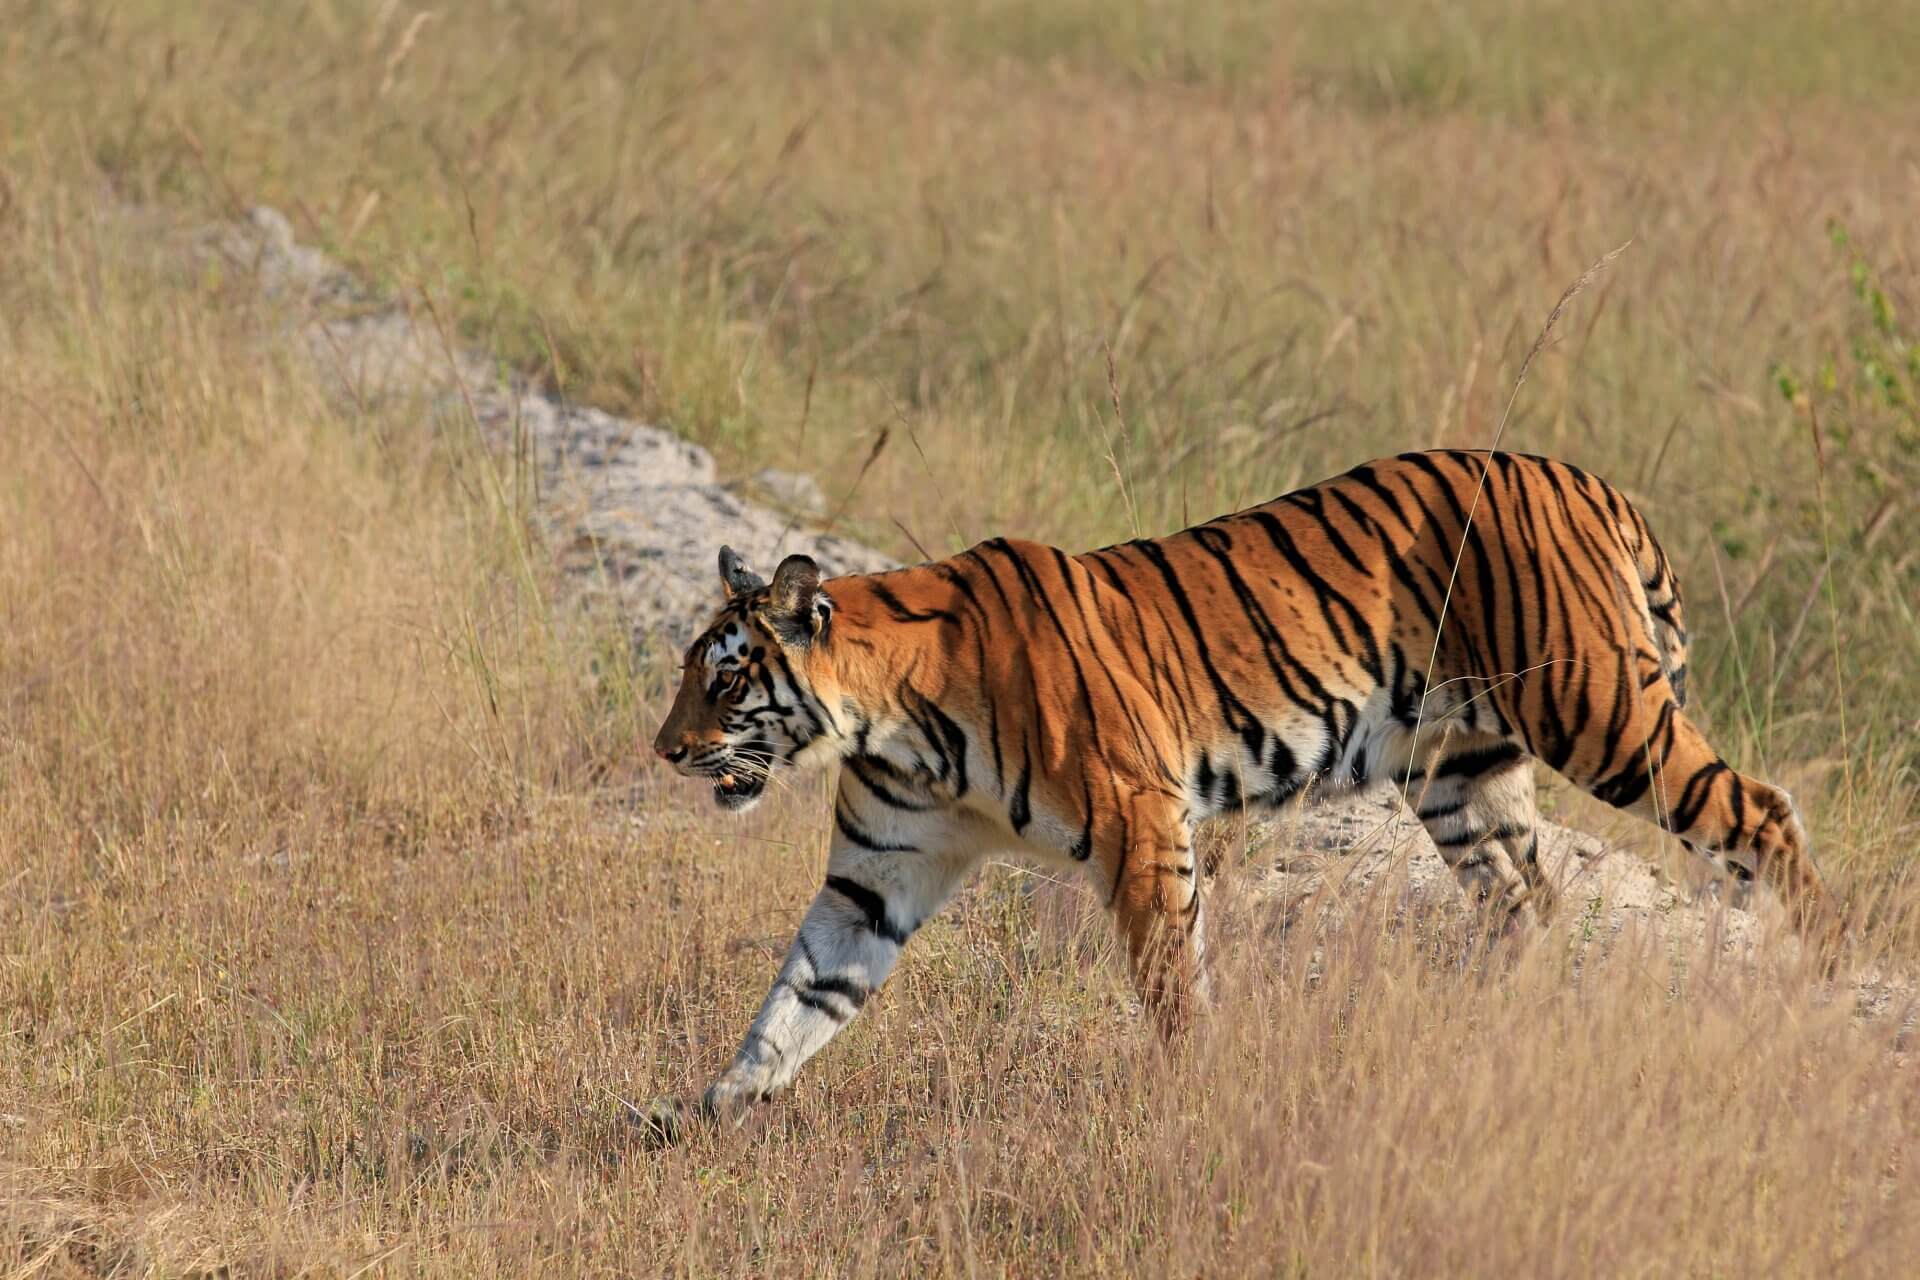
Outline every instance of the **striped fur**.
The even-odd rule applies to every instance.
[[[822,583],[811,561],[791,556],[767,585],[723,552],[729,602],[688,653],[684,681],[655,747],[683,771],[713,778],[723,805],[751,804],[775,765],[842,762],[828,875],[742,1048],[705,1100],[722,1112],[781,1089],[885,980],[903,944],[989,854],[1080,865],[1116,913],[1146,1004],[1174,1029],[1203,981],[1200,881],[1191,844],[1195,823],[1242,806],[1279,806],[1298,794],[1389,782],[1401,786],[1466,892],[1503,925],[1547,915],[1554,896],[1536,858],[1533,760],[1773,886],[1805,926],[1829,918],[1801,825],[1785,792],[1727,766],[1683,713],[1687,647],[1678,583],[1643,517],[1612,487],[1571,465],[1517,454],[1448,451],[1402,455],[1162,539],[1138,540],[1079,555],[997,538],[941,563]]]

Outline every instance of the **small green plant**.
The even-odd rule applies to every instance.
[[[1881,500],[1864,510],[1855,509],[1851,535],[1864,540],[1878,532],[1872,521],[1911,497],[1920,478],[1920,344],[1902,327],[1886,282],[1857,247],[1850,232],[1838,219],[1829,221],[1828,232],[1835,251],[1845,261],[1849,286],[1858,306],[1836,349],[1821,355],[1804,372],[1788,362],[1775,365],[1772,380],[1784,400],[1809,418],[1822,468],[1832,478],[1858,485],[1860,494]]]
[[[1909,520],[1920,491],[1920,343],[1901,322],[1898,285],[1875,266],[1849,230],[1836,219],[1828,224],[1829,240],[1845,274],[1845,305],[1806,359],[1773,363],[1769,381],[1796,420],[1807,452],[1778,459],[1782,481],[1751,505],[1741,526],[1750,534],[1763,532],[1782,569],[1757,594],[1756,618],[1772,656],[1770,693],[1776,712],[1817,708],[1836,717],[1842,757],[1859,732],[1885,743],[1898,760],[1910,749],[1879,733],[1893,724],[1880,710],[1901,703],[1905,674],[1911,670],[1910,603],[1920,592],[1920,559],[1908,539],[1889,535]],[[1736,559],[1744,548],[1731,528],[1719,540]],[[1814,465],[1810,483],[1790,484],[1785,477],[1802,474],[1808,453]]]

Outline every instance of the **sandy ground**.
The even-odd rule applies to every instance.
[[[765,471],[742,484],[722,483],[709,452],[662,429],[556,399],[523,380],[503,377],[487,354],[462,346],[427,312],[373,294],[321,251],[298,244],[284,215],[261,206],[241,222],[203,229],[195,247],[230,269],[251,272],[265,292],[291,302],[301,341],[344,398],[359,405],[399,397],[477,421],[497,446],[530,461],[538,476],[537,509],[544,530],[583,593],[613,592],[641,641],[681,645],[714,604],[717,546],[731,543],[765,574],[785,553],[811,554],[831,575],[879,570],[893,563],[873,549],[808,527],[819,507],[817,486],[803,472]],[[1649,863],[1578,831],[1542,823],[1542,858],[1560,888],[1565,937],[1582,957],[1621,946],[1709,948],[1740,964],[1792,963],[1798,950],[1777,909],[1760,894],[1745,906],[1724,898],[1713,885],[1697,892],[1672,882]],[[1419,824],[1389,789],[1302,807],[1251,823],[1243,833],[1257,893],[1273,897],[1284,914],[1331,889],[1337,902],[1375,891],[1391,894],[1397,910],[1464,911],[1452,877]],[[1860,1016],[1916,1019],[1912,978],[1862,971],[1836,984],[1836,996],[1849,990]],[[750,493],[784,498],[784,510],[757,500]]]

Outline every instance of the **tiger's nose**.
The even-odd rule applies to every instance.
[[[678,763],[686,757],[688,753],[686,746],[669,746],[656,742],[655,747],[656,754],[663,760],[669,763]]]

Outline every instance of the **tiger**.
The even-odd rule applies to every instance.
[[[1553,914],[1556,893],[1540,862],[1534,761],[1776,893],[1804,935],[1829,935],[1835,915],[1792,800],[1782,789],[1732,768],[1685,713],[1689,640],[1676,573],[1641,513],[1612,485],[1567,462],[1495,450],[1406,452],[1165,537],[1139,538],[1076,555],[1042,544],[996,537],[950,558],[892,571],[824,580],[816,561],[788,555],[765,582],[728,547],[718,554],[724,604],[685,652],[682,678],[653,748],[677,772],[707,781],[720,808],[740,812],[760,800],[775,769],[840,765],[826,875],[738,1052],[695,1104],[700,1117],[737,1117],[783,1090],[884,984],[908,941],[991,855],[1080,869],[1105,901],[1123,939],[1140,1002],[1166,1035],[1177,1035],[1205,994],[1203,874],[1195,859],[1195,826],[1217,815],[1390,782],[1409,803],[1469,900],[1499,935],[1539,926]],[[674,1102],[660,1119],[671,1131],[688,1108]]]

